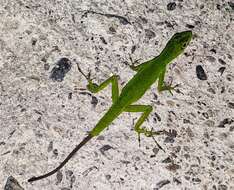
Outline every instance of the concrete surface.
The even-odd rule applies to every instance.
[[[133,0],[114,1],[80,0],[0,0],[0,152],[0,188],[3,189],[9,176],[13,176],[25,190],[59,190],[79,189],[84,190],[153,190],[198,189],[229,190],[234,189],[234,49],[234,1],[214,0],[141,1]],[[56,175],[31,184],[27,182],[27,178],[47,172],[57,166],[74,147],[98,121],[111,104],[110,87],[94,96],[84,89],[87,83],[77,70],[75,62],[78,62],[85,72],[91,70],[97,84],[113,74],[120,75],[119,83],[123,86],[134,74],[127,65],[130,61],[129,55],[135,60],[145,61],[157,55],[171,36],[177,31],[193,30],[194,38],[184,54],[177,59],[168,67],[167,82],[173,81],[173,84],[181,84],[172,97],[168,92],[158,93],[154,85],[145,95],[139,103],[152,105],[154,109],[148,120],[142,125],[148,128],[171,130],[171,136],[157,136],[157,140],[166,152],[158,151],[152,138],[141,137],[141,147],[138,146],[137,136],[133,129],[133,124],[140,114],[124,113],[99,137],[91,142],[84,148]],[[61,58],[67,58],[73,64],[63,73],[60,69],[57,73],[61,80],[52,80],[51,72]]]

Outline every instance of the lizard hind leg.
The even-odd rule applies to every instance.
[[[162,134],[163,131],[158,131],[148,130],[145,128],[141,128],[141,126],[143,123],[147,118],[152,111],[152,106],[148,105],[129,105],[123,110],[126,112],[143,112],[143,113],[137,121],[137,122],[134,127],[134,129],[137,133],[138,135],[139,147],[140,145],[140,134],[144,134],[147,137],[152,137],[159,148],[163,150],[162,148],[153,137],[153,136]]]

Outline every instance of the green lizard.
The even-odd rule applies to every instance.
[[[78,70],[82,73],[88,81],[87,89],[93,93],[97,93],[111,83],[112,85],[112,100],[113,104],[96,125],[89,133],[87,137],[85,137],[81,143],[76,146],[73,150],[59,166],[50,172],[46,174],[37,177],[33,177],[28,180],[28,182],[31,182],[45,178],[55,173],[62,168],[75,153],[83,146],[94,137],[97,136],[106,128],[123,112],[141,112],[143,113],[136,123],[134,128],[138,135],[143,134],[147,136],[147,137],[156,135],[160,133],[160,132],[144,129],[146,128],[141,128],[142,123],[143,123],[152,111],[152,106],[148,105],[141,105],[133,104],[140,99],[156,80],[158,80],[158,90],[159,92],[167,90],[171,92],[177,86],[166,85],[164,81],[165,71],[166,73],[166,67],[170,62],[181,54],[187,46],[191,40],[192,36],[192,31],[185,31],[178,33],[174,34],[160,54],[160,55],[135,67],[134,62],[130,66],[133,70],[137,72],[129,82],[124,86],[120,95],[119,96],[118,79],[117,75],[114,75],[99,85],[92,82],[92,79],[90,79],[90,75],[87,76],[83,73],[78,64]]]

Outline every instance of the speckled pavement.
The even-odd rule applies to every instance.
[[[175,1],[151,0],[144,1],[130,0],[117,1],[77,0],[0,0],[0,189],[14,190],[18,188],[10,188],[8,179],[12,175],[20,189],[31,190],[172,190],[234,190],[234,185],[234,21],[234,1],[220,0],[179,0]],[[43,180],[28,184],[27,179],[47,172],[56,167],[85,136],[95,125],[111,104],[110,87],[97,94],[91,94],[85,88],[87,83],[84,77],[77,71],[76,62],[87,73],[91,70],[91,75],[98,84],[113,74],[120,75],[119,83],[122,87],[135,74],[128,66],[130,59],[142,62],[155,57],[162,49],[173,34],[185,30],[193,30],[194,38],[186,51],[168,67],[166,77],[167,83],[180,84],[173,96],[169,92],[158,93],[155,84],[138,103],[152,105],[154,109],[143,126],[150,129],[171,131],[168,135],[156,136],[156,140],[166,151],[159,150],[152,139],[142,136],[140,148],[133,126],[140,114],[124,113],[106,130],[100,136],[93,140],[69,161],[57,174]]]

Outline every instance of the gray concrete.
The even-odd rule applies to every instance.
[[[71,189],[102,190],[118,189],[125,190],[141,190],[210,189],[219,190],[234,189],[234,52],[234,9],[234,1],[193,0],[179,1],[157,1],[153,0],[143,1],[126,0],[122,1],[70,0],[65,1],[43,0],[0,0],[0,159],[0,188],[3,189],[9,176],[13,176],[25,190],[67,190]],[[145,61],[157,55],[175,32],[193,29],[194,38],[184,54],[174,61],[168,68],[167,81],[181,84],[172,97],[168,92],[158,93],[154,85],[138,103],[153,105],[154,110],[144,125],[148,128],[172,130],[171,136],[157,136],[157,140],[167,152],[158,151],[152,138],[141,137],[141,147],[138,146],[137,136],[133,129],[133,124],[140,114],[124,113],[99,137],[91,142],[76,155],[58,174],[41,181],[30,184],[26,179],[46,172],[57,166],[74,147],[98,121],[111,104],[110,88],[92,96],[84,89],[87,83],[77,70],[75,63],[78,62],[86,73],[90,69],[97,84],[113,74],[119,74],[122,87],[134,74],[126,64],[130,62],[129,55],[135,60]],[[68,58],[72,64],[71,68],[60,81],[51,79],[51,71],[58,60],[63,57]],[[199,64],[204,70],[201,79],[197,78],[196,68]]]

